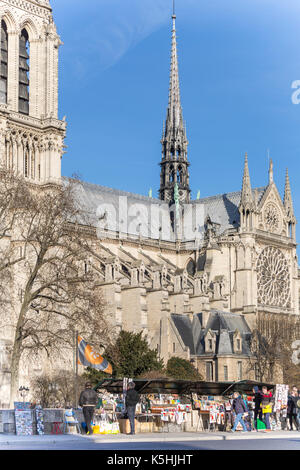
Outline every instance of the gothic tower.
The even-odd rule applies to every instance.
[[[190,201],[189,173],[188,171],[189,163],[187,159],[187,148],[188,144],[185,127],[183,121],[182,109],[181,105],[178,66],[176,32],[176,16],[173,10],[172,21],[173,19],[172,40],[171,62],[170,73],[169,99],[166,119],[161,140],[162,150],[160,185],[159,195],[161,200],[165,201],[171,205],[174,201],[174,193],[176,190],[180,203],[186,203]]]
[[[62,44],[56,31],[49,0],[5,0],[0,3],[1,42],[0,73],[0,164],[9,168],[13,168],[31,182],[43,184],[53,182],[59,182],[61,177],[61,158],[63,153],[66,123],[58,119],[58,48]]]

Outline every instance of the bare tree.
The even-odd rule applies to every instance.
[[[296,376],[299,369],[292,361],[292,345],[294,340],[299,339],[299,320],[296,315],[270,314],[262,313],[257,316],[255,325],[252,330],[251,345],[251,355],[249,363],[249,370],[255,371],[255,377],[260,381],[273,382],[280,379],[289,384],[292,380],[293,375]]]
[[[34,400],[44,408],[57,407],[65,408],[72,405],[74,401],[75,392],[73,376],[73,372],[68,370],[62,370],[57,374],[45,374],[32,378],[31,381],[32,395]],[[85,379],[84,377],[78,377],[79,386],[83,387]]]
[[[17,395],[21,358],[43,352],[48,356],[52,355],[62,356],[62,351],[71,351],[73,346],[73,332],[75,328],[88,340],[96,344],[105,344],[110,326],[104,315],[104,303],[99,286],[98,278],[95,272],[88,268],[87,258],[91,253],[91,247],[95,242],[95,234],[82,208],[78,204],[75,196],[78,180],[70,180],[61,185],[41,187],[26,185],[26,198],[15,198],[19,202],[12,209],[13,218],[11,226],[11,245],[20,245],[23,250],[22,255],[17,261],[12,274],[14,292],[19,292],[19,297],[12,302],[14,335],[11,360],[11,407]]]
[[[23,218],[25,209],[28,203],[29,195],[29,189],[24,179],[16,174],[13,170],[8,170],[0,166],[0,282],[0,302],[7,303],[8,295],[8,288],[12,278],[12,267],[25,259],[26,247],[26,242],[22,244],[22,250],[17,242],[11,244],[12,232],[18,220]]]

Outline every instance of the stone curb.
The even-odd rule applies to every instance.
[[[139,443],[146,442],[156,443],[157,442],[190,442],[194,441],[235,440],[247,440],[294,439],[296,438],[300,440],[300,433],[296,432],[289,432],[277,433],[273,432],[269,434],[261,432],[256,433],[252,432],[243,434],[239,433],[227,433],[219,434],[209,433],[205,434],[173,435],[161,435],[160,433],[156,436],[149,434],[130,436],[124,435],[124,437],[117,436],[111,437],[100,435],[89,436],[85,435],[73,435],[51,436],[47,435],[41,436],[20,436],[0,435],[0,447],[7,445],[25,443],[31,444],[35,443],[46,444],[53,444],[73,441],[74,443],[79,442],[83,439],[87,439],[96,444],[117,444],[133,442]]]

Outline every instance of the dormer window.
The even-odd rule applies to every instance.
[[[214,333],[210,330],[209,330],[205,338],[205,351],[208,352],[213,352],[215,347],[215,337]]]
[[[236,353],[240,353],[242,350],[242,340],[240,332],[237,330],[236,329],[233,339],[234,352]]]

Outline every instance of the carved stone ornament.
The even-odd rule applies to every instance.
[[[258,304],[272,306],[289,308],[291,300],[289,265],[283,253],[277,248],[269,246],[262,251],[257,262],[257,278],[258,300]]]
[[[267,230],[271,232],[276,232],[280,231],[281,225],[280,213],[277,207],[274,203],[270,202],[269,202],[266,207],[264,211],[264,219],[265,225]]]

